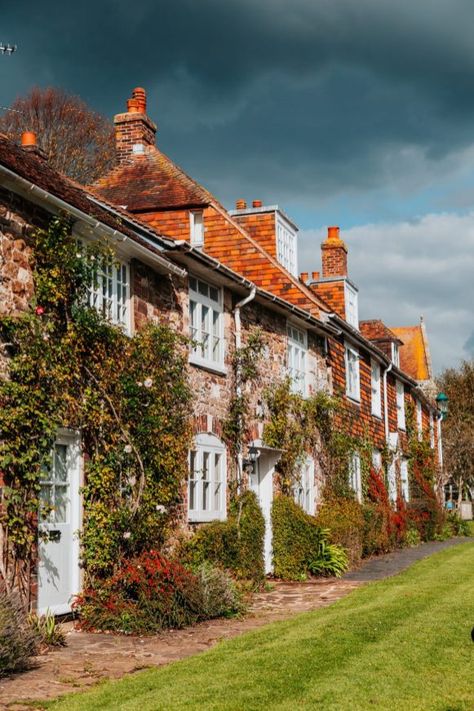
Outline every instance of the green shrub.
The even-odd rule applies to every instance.
[[[346,550],[350,566],[353,567],[359,563],[363,554],[364,518],[361,505],[353,499],[342,497],[331,497],[326,500],[321,507],[316,517],[317,524],[322,528],[329,529],[329,542],[340,545]]]
[[[37,652],[38,640],[34,631],[28,622],[27,616],[18,596],[0,589],[0,677],[29,668],[30,658]]]
[[[390,534],[390,523],[389,519],[390,511],[379,504],[369,502],[362,505],[362,512],[364,520],[364,525],[362,539],[362,553],[363,557],[385,553],[391,550],[393,546]]]
[[[28,617],[28,622],[34,631],[40,643],[49,647],[66,646],[66,641],[65,636],[63,631],[58,623],[54,614],[48,611],[45,615],[38,615],[35,613],[30,613]]]
[[[320,575],[340,577],[346,572],[349,566],[347,553],[340,545],[328,543],[323,537],[320,542],[317,557],[309,562],[309,571],[314,575]],[[323,536],[327,536],[329,532],[327,529],[322,529]]]
[[[198,566],[204,563],[209,562],[231,572],[238,580],[250,580],[256,583],[262,582],[264,575],[263,545],[265,529],[265,521],[254,493],[247,490],[231,504],[228,519],[224,521],[216,521],[200,526],[192,537],[182,542],[177,555],[181,562],[194,570]]]
[[[201,598],[200,605],[200,613],[203,619],[210,619],[218,617],[229,617],[244,610],[244,608],[237,589],[231,577],[223,570],[215,567],[209,563],[204,563],[196,569],[195,574],[199,582],[199,590]]]
[[[179,563],[166,559],[159,552],[151,550],[129,561],[125,560],[119,565],[115,574],[109,578],[97,581],[96,586],[87,588],[75,598],[74,609],[80,614],[80,626],[87,630],[107,630],[129,634],[152,634],[167,628],[181,628],[199,621],[224,615],[229,616],[241,610],[240,597],[231,579],[221,571],[213,571],[211,565],[191,573]]]
[[[449,512],[447,515],[447,524],[450,526],[453,536],[468,536],[472,535],[471,532],[470,522],[462,519],[456,512]]]
[[[403,544],[407,547],[415,547],[421,544],[421,537],[419,532],[417,528],[411,527],[406,530],[404,535]]]
[[[273,554],[274,572],[277,577],[289,580],[300,580],[305,578],[308,573],[319,575],[341,575],[347,568],[347,557],[345,553],[339,546],[329,544],[327,539],[328,531],[323,529],[318,525],[315,517],[308,514],[289,497],[281,495],[274,499],[272,510],[273,538]]]

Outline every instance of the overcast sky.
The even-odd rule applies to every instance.
[[[36,84],[60,86],[82,96],[94,108],[110,116],[123,109],[133,86],[145,86],[149,97],[149,113],[159,125],[158,145],[231,208],[237,197],[279,205],[300,224],[300,270],[319,269],[319,244],[327,224],[339,224],[349,248],[350,277],[361,286],[361,315],[365,318],[382,317],[388,325],[408,325],[425,316],[436,371],[474,354],[474,45],[474,3],[470,0],[192,0],[84,0],[80,2],[17,0],[1,4],[0,41],[16,43],[19,49],[12,57],[0,56],[0,105],[4,106]]]

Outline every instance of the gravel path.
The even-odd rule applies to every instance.
[[[463,543],[474,543],[474,537],[457,537],[441,542],[435,541],[422,544],[416,547],[399,550],[380,556],[375,557],[364,561],[361,567],[346,574],[343,579],[348,581],[367,582],[383,579],[399,573],[408,567],[413,563],[441,550]]]

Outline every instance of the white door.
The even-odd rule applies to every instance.
[[[62,431],[57,437],[53,450],[49,467],[44,472],[41,482],[40,501],[38,587],[38,614],[45,614],[48,610],[54,614],[64,614],[71,611],[72,596],[79,592],[79,548],[80,502],[79,490],[80,482],[80,441],[77,433]]]
[[[250,477],[250,488],[256,495],[265,520],[264,553],[264,559],[265,573],[268,574],[273,571],[272,546],[272,531],[271,510],[273,498],[273,480],[274,466],[272,466],[273,459],[263,452],[254,464],[254,471]]]

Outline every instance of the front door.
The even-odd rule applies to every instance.
[[[272,545],[272,529],[271,512],[273,497],[273,478],[274,468],[272,458],[263,452],[254,464],[254,470],[250,477],[250,488],[256,495],[265,520],[264,555],[265,574],[270,574],[273,570]]]
[[[52,453],[50,464],[45,468],[41,482],[39,523],[38,614],[44,614],[48,611],[54,614],[64,614],[71,611],[72,596],[79,592],[79,549],[80,503],[79,489],[80,483],[80,442],[78,434],[68,431],[62,431],[57,437]]]

